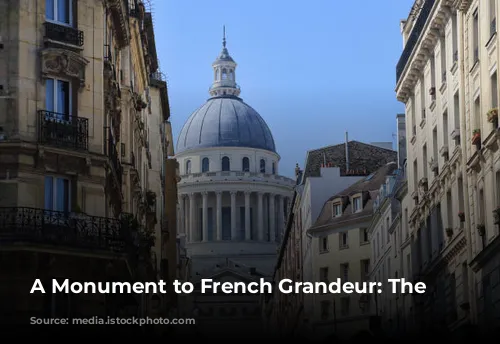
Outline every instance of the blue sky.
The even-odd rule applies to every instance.
[[[227,48],[238,65],[236,76],[241,89],[241,98],[259,112],[271,129],[281,158],[280,174],[292,176],[296,161],[303,167],[307,150],[343,142],[346,129],[350,139],[364,142],[393,141],[396,130],[396,114],[404,111],[403,105],[395,99],[395,67],[402,50],[402,40],[399,28],[400,20],[407,17],[414,0],[352,1],[328,0],[314,0],[307,2],[276,0],[228,1],[224,3],[202,0],[171,1],[153,0],[156,43],[162,71],[167,75],[172,121],[175,141],[188,116],[209,98],[208,90],[213,78],[211,64],[221,51],[222,25],[226,26]]]

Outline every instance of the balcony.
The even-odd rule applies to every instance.
[[[406,43],[402,54],[397,64],[396,71],[396,83],[398,83],[402,74],[405,69],[408,62],[418,42],[433,7],[435,0],[425,0],[418,17],[416,21],[408,39]]]
[[[18,207],[0,207],[0,240],[1,244],[18,242],[62,246],[74,248],[105,250],[117,253],[124,253],[131,237],[127,227],[123,226],[121,220],[117,219],[42,209],[38,208]]]
[[[64,148],[80,150],[88,150],[88,143],[89,139],[88,128],[88,119],[54,112],[45,110],[38,110],[39,118],[39,143],[46,145],[51,145],[60,148]]]
[[[84,43],[84,32],[71,27],[51,22],[44,22],[45,30],[45,38],[50,40],[72,45],[78,47],[82,47]]]

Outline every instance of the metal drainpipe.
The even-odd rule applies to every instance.
[[[464,202],[465,209],[463,209],[466,217],[465,226],[465,232],[467,243],[467,258],[468,262],[472,262],[472,235],[470,215],[469,193],[469,179],[467,173],[467,168],[465,164],[467,155],[467,146],[466,125],[465,118],[466,114],[465,93],[465,65],[464,60],[465,50],[464,46],[465,40],[464,34],[465,22],[465,14],[461,11],[457,11],[460,18],[459,42],[458,42],[460,54],[459,55],[459,62],[460,82],[462,86],[459,88],[460,104],[460,134],[462,154],[462,178],[465,197]],[[473,295],[475,295],[474,273],[470,273],[468,282],[469,286],[469,293],[468,297],[470,305],[470,316],[473,323],[476,323],[476,303]]]

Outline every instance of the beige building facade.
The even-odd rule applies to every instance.
[[[163,123],[169,115],[166,87],[162,99],[150,85],[158,68],[151,15],[143,3],[138,1],[47,0],[43,1],[2,1],[0,5],[0,64],[7,67],[0,71],[0,214],[1,239],[30,247],[23,253],[35,262],[45,256],[52,264],[39,266],[46,272],[38,274],[46,278],[54,276],[88,280],[99,277],[85,274],[85,269],[67,269],[71,266],[86,266],[88,261],[105,276],[109,276],[107,265],[115,267],[115,279],[149,279],[158,277],[162,252],[159,248],[164,200],[162,167],[168,145],[158,132],[158,123]],[[22,254],[2,244],[6,260],[22,259]],[[147,299],[140,301],[139,313],[149,312],[154,304]],[[135,232],[140,236],[133,253],[129,249]],[[43,304],[34,299],[30,307],[43,311]],[[143,269],[138,269],[137,252],[145,264]],[[31,280],[31,271],[22,277]],[[24,306],[12,304],[14,310]]]
[[[500,178],[498,159],[498,81],[497,74],[498,52],[497,19],[499,11],[497,1],[433,1],[415,2],[410,15],[401,25],[405,45],[397,69],[397,98],[406,105],[408,139],[408,193],[412,199],[407,200],[411,258],[411,278],[427,282],[429,291],[423,297],[413,300],[412,311],[416,330],[431,330],[437,324],[446,324],[440,328],[453,331],[475,323],[484,334],[499,324],[494,320],[498,313],[493,306],[499,296],[494,281],[498,273],[498,259],[494,253],[498,238],[497,212]]]

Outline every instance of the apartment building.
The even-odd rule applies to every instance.
[[[500,160],[498,126],[498,103],[499,91],[498,86],[499,38],[497,32],[497,21],[500,4],[496,1],[464,1],[459,13],[463,24],[463,40],[462,59],[464,74],[463,84],[465,101],[463,110],[464,138],[464,162],[466,166],[468,185],[465,204],[469,206],[465,213],[465,223],[470,225],[470,238],[469,245],[472,288],[474,292],[474,314],[481,333],[490,333],[497,330],[500,324],[500,312],[495,305],[500,299],[500,290],[497,282],[500,271],[499,249],[500,245],[499,229],[500,219]]]
[[[450,1],[428,0],[415,2],[408,18],[401,25],[404,44],[402,55],[397,65],[397,98],[406,106],[406,125],[408,136],[407,182],[410,199],[403,202],[403,218],[408,214],[403,227],[408,223],[411,258],[403,258],[407,263],[405,277],[427,283],[427,292],[413,298],[411,309],[415,330],[421,333],[441,334],[465,328],[474,320],[473,294],[474,286],[477,282],[469,271],[472,239],[478,235],[472,220],[477,212],[470,211],[478,205],[474,197],[479,191],[471,180],[472,175],[468,166],[472,150],[480,144],[480,128],[487,135],[479,116],[480,102],[471,98],[470,88],[472,67],[465,64],[468,58],[476,58],[478,53],[469,49],[477,37],[474,15],[470,21],[466,20],[471,1]],[[470,123],[470,111],[475,111],[479,122]],[[495,1],[481,1],[481,5],[488,9]],[[476,91],[482,94],[486,87]],[[492,185],[487,192],[494,192]]]
[[[28,316],[70,316],[128,314],[138,315],[159,314],[166,306],[159,297],[149,295],[141,298],[109,297],[81,294],[63,298],[53,296],[49,298],[28,294],[34,279],[66,278],[82,281],[109,279],[116,280],[151,280],[158,277],[165,250],[161,245],[163,232],[175,230],[175,226],[161,228],[166,221],[164,209],[166,184],[175,183],[175,178],[165,179],[164,161],[171,143],[164,138],[172,135],[169,126],[163,124],[169,117],[167,88],[153,84],[158,67],[151,14],[143,3],[138,1],[47,0],[43,1],[8,1],[0,2],[0,65],[5,66],[0,72],[0,230],[3,285],[2,290],[7,320],[16,323]]]
[[[304,169],[300,169],[297,163],[296,171],[297,185],[295,189],[294,201],[291,205],[291,214],[288,219],[274,273],[274,280],[278,281],[284,278],[289,278],[300,281],[313,281],[312,259],[318,252],[318,246],[313,245],[313,239],[307,232],[315,223],[326,201],[333,195],[362,179],[388,162],[396,160],[396,152],[387,148],[387,143],[370,144],[354,141],[349,141],[346,134],[346,142],[309,151],[307,154]],[[301,334],[308,337],[315,331],[312,325],[315,303],[313,294],[298,295],[277,293],[265,301],[264,317],[268,327],[280,329],[280,336]]]

